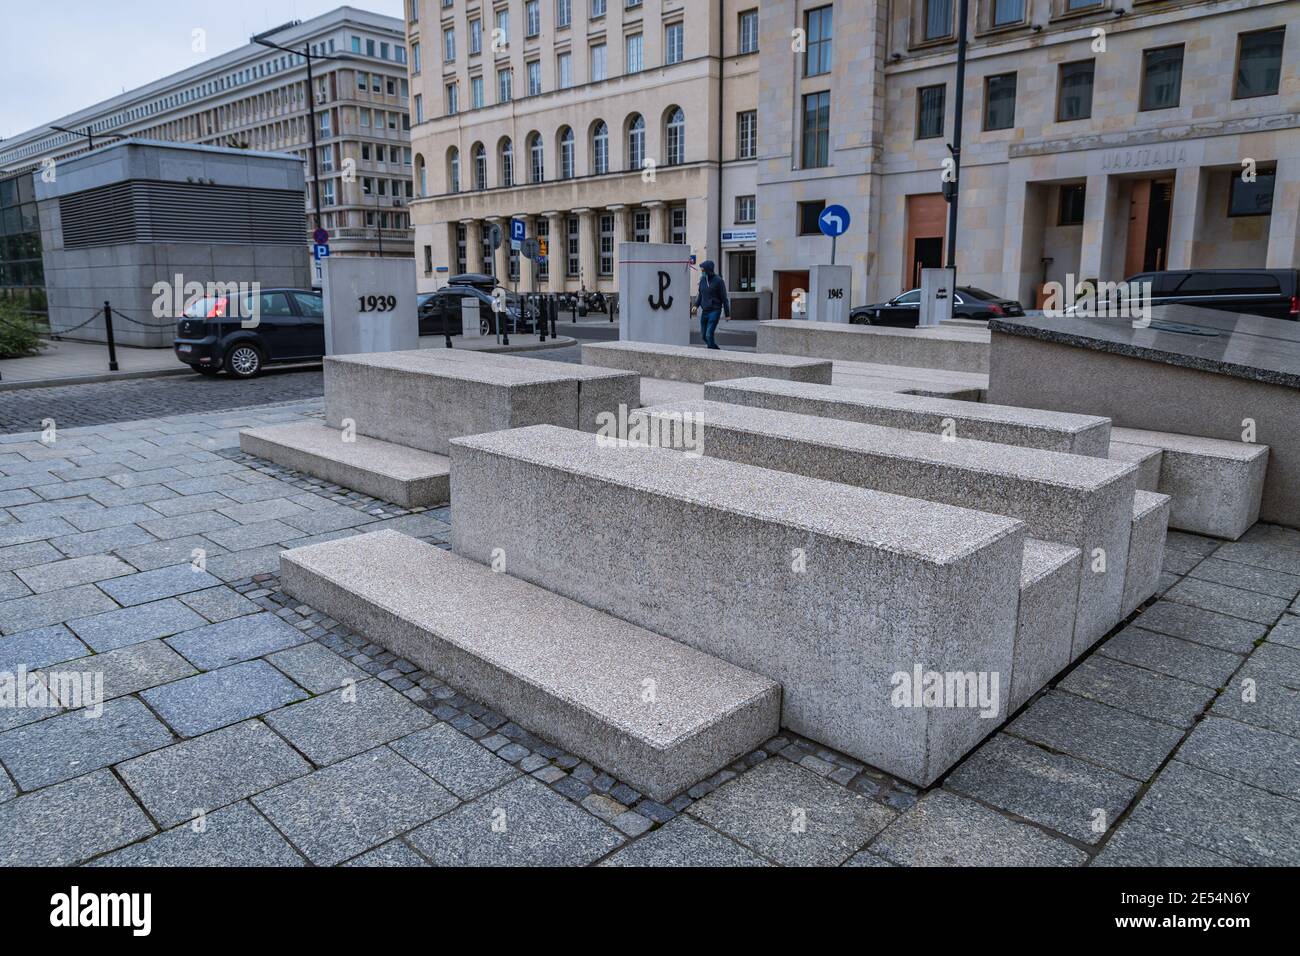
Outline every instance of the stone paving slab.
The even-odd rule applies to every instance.
[[[37,540],[23,544],[17,544],[0,548],[0,571],[9,571],[57,560],[61,553],[46,540]]]
[[[251,801],[317,865],[334,865],[378,845],[457,806],[459,801],[435,782],[385,746],[358,755],[253,797]]]
[[[52,671],[90,672],[99,675],[103,683],[103,700],[110,700],[161,684],[194,675],[196,671],[187,661],[161,641],[149,641],[130,645],[111,651],[66,662],[57,666]],[[75,706],[76,702],[63,699],[64,706]]]
[[[196,535],[163,541],[153,541],[147,544],[133,545],[118,548],[116,554],[143,572],[153,571],[184,563],[192,562],[195,548],[206,550],[209,558],[225,552],[209,539]]]
[[[192,564],[186,563],[139,573],[125,579],[105,582],[101,585],[101,590],[123,606],[138,605],[214,586],[221,583],[210,574],[195,569]]]
[[[1211,711],[1212,715],[1232,718],[1244,723],[1300,738],[1300,687],[1280,680],[1265,666],[1258,664],[1252,657],[1236,674],[1232,683],[1214,701]]]
[[[94,866],[153,867],[294,867],[306,865],[304,859],[265,818],[245,801],[206,816],[201,832],[189,824],[184,824],[94,861]]]
[[[108,770],[102,770],[0,804],[0,866],[73,866],[100,854],[136,841],[155,832],[155,828],[126,790]]]
[[[73,778],[170,744],[173,740],[172,733],[138,700],[130,697],[106,702],[99,717],[90,716],[91,710],[73,711],[0,734],[0,760],[22,790],[28,791]]]
[[[1122,824],[1090,864],[1099,867],[1235,867],[1243,865],[1233,860],[1179,839],[1171,834],[1158,832],[1131,820]]]
[[[74,558],[100,554],[135,545],[149,544],[155,541],[152,535],[135,525],[127,525],[95,531],[86,532],[50,539],[49,543],[65,557]],[[138,569],[132,567],[131,573]]]
[[[169,827],[190,820],[199,813],[222,807],[311,772],[312,766],[264,724],[257,720],[248,720],[150,753],[117,765],[118,774],[158,822]]]
[[[906,866],[1081,866],[1088,860],[1085,852],[1032,826],[1014,821],[975,802],[939,788],[931,792],[884,830],[870,845],[871,852],[894,864]]]
[[[1244,660],[1243,656],[1207,647],[1131,625],[1104,643],[1097,653],[1214,689],[1223,686]]]
[[[95,585],[88,584],[0,602],[0,634],[12,634],[60,623],[66,620],[115,609],[118,605]]]
[[[1300,576],[1300,552],[1292,548],[1268,543],[1238,541],[1224,544],[1213,553],[1216,558]]]
[[[1054,689],[1038,699],[1009,725],[1007,732],[1052,750],[1071,755],[1140,781],[1148,779],[1182,740],[1183,733],[1181,729],[1121,711],[1095,701]]]
[[[1169,600],[1223,613],[1249,621],[1267,625],[1274,623],[1288,606],[1288,600],[1187,576],[1165,594]]]
[[[86,645],[79,641],[61,623],[15,634],[0,639],[0,671],[12,671],[21,666],[35,669],[82,657],[87,651]]]
[[[519,771],[475,741],[446,724],[436,724],[391,743],[391,748],[462,800],[470,800],[519,776]]]
[[[1241,654],[1249,653],[1266,632],[1265,626],[1226,615],[1166,600],[1160,600],[1144,611],[1136,623],[1145,630],[1159,632],[1223,650]]]
[[[813,773],[784,759],[773,757],[693,804],[687,812],[761,855],[783,865],[835,865],[843,862],[888,824],[896,815],[888,808],[835,785]]]
[[[1300,866],[1300,803],[1267,793],[1223,776],[1193,767],[1176,759],[1161,772],[1129,819],[1159,833],[1171,833],[1192,844],[1249,865],[1264,866]]]
[[[434,722],[432,716],[378,680],[367,680],[268,715],[266,722],[318,765],[327,765],[405,736]]]
[[[309,639],[304,633],[273,614],[264,612],[204,626],[167,639],[169,645],[202,670],[210,670],[264,656],[303,643]]]
[[[428,863],[407,845],[398,840],[393,840],[377,848],[352,859],[344,865],[350,867],[429,867]]]
[[[1190,727],[1196,716],[1202,713],[1214,694],[1214,690],[1107,658],[1102,655],[1094,655],[1074,668],[1058,685],[1062,689],[1125,711],[1184,728]]]
[[[291,681],[264,661],[254,660],[211,671],[173,683],[143,691],[141,695],[156,712],[181,735],[194,737],[306,698],[306,694]]]
[[[771,863],[713,829],[687,815],[682,815],[674,818],[662,827],[626,846],[601,862],[601,866],[626,867],[769,867]]]
[[[31,590],[15,572],[0,572],[0,602],[12,600],[32,594]]]
[[[436,866],[539,866],[584,865],[599,860],[624,842],[620,833],[531,777],[522,777],[493,790],[413,831],[408,838],[411,845]]]
[[[111,555],[97,554],[62,560],[48,564],[35,566],[14,572],[33,593],[41,593],[93,583],[134,573],[134,568]]]
[[[1198,563],[1189,573],[1192,577],[1273,596],[1289,601],[1300,595],[1300,575],[1292,574],[1219,559],[1212,556]]]
[[[100,653],[133,644],[170,636],[203,625],[206,620],[173,599],[163,600],[107,612],[85,618],[69,620],[67,626],[95,651]]]
[[[1138,794],[1139,782],[1063,754],[1058,754],[1001,733],[990,740],[949,775],[944,787],[1039,823],[1076,840],[1096,844]]]
[[[217,623],[257,612],[258,606],[225,585],[205,590],[182,595],[179,600],[186,606],[200,614],[210,622]]]
[[[1280,734],[1234,721],[1210,716],[1197,725],[1179,752],[1178,759],[1199,768],[1231,778],[1276,795],[1300,801],[1300,739]]]
[[[1268,633],[1267,638],[1269,642],[1278,644],[1300,651],[1300,618],[1289,614],[1284,616]]]
[[[342,688],[348,680],[356,682],[364,680],[367,676],[366,672],[316,642],[308,642],[268,655],[267,660],[312,694],[323,694]]]

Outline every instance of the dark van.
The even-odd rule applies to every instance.
[[[1300,271],[1293,269],[1194,269],[1144,273],[1133,276],[1128,282],[1152,282],[1152,306],[1180,304],[1294,321],[1300,319]]]

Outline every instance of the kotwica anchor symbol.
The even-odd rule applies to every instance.
[[[672,308],[674,300],[673,296],[668,296],[665,300],[665,294],[671,284],[671,276],[666,272],[658,271],[659,287],[659,291],[657,301],[654,295],[648,296],[648,300],[650,307],[654,310],[663,310]]]

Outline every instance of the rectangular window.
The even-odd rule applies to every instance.
[[[735,198],[735,223],[740,224],[752,223],[756,221],[756,195],[742,195]]]
[[[470,79],[471,87],[471,109],[480,109],[485,105],[484,82],[482,76],[475,76]]]
[[[362,50],[360,37],[354,35],[350,37],[351,45],[351,52],[360,54]]]
[[[419,123],[424,122],[424,116],[423,99],[422,95],[418,94],[414,97],[415,121]]]
[[[684,24],[679,22],[666,26],[665,31],[665,60],[667,64],[681,63],[684,58]]]
[[[580,221],[578,217],[568,217],[567,224],[566,277],[577,278],[581,270],[580,241]]]
[[[740,12],[739,17],[739,53],[746,54],[758,52],[758,30],[759,26],[758,9]]]
[[[1057,226],[1069,226],[1080,225],[1084,222],[1086,194],[1086,184],[1072,184],[1061,186],[1059,190]]]
[[[444,62],[455,62],[456,56],[455,32],[454,28],[449,28],[443,30],[444,48]]]
[[[508,44],[509,40],[509,31],[510,21],[508,8],[496,12],[495,19],[496,27],[500,40],[504,43]]]
[[[634,34],[625,37],[626,63],[626,73],[638,73],[644,68],[643,53],[643,34]]]
[[[1017,74],[1009,73],[987,77],[985,84],[985,103],[984,130],[996,130],[1012,128],[1015,124],[1015,110]]]
[[[797,222],[800,236],[821,235],[820,218],[826,206],[825,200],[801,202],[797,204]]]
[[[1075,12],[1084,10],[1101,5],[1102,0],[1066,0],[1065,5],[1066,12]]]
[[[918,88],[917,139],[940,137],[944,136],[946,84]]]
[[[419,74],[422,68],[421,51],[419,42],[412,44],[412,70],[413,74]]]
[[[832,15],[833,9],[830,5],[807,11],[805,16],[806,48],[804,76],[814,76],[829,73],[832,67],[832,42],[833,38]]]
[[[1184,48],[1182,44],[1144,51],[1140,109],[1144,111],[1172,108],[1179,106]]]
[[[1275,170],[1257,170],[1255,182],[1245,182],[1240,175],[1234,175],[1231,180],[1228,215],[1233,217],[1267,215],[1271,214],[1275,181]]]
[[[481,54],[482,50],[482,22],[480,18],[469,21],[470,43],[470,47],[469,51],[471,55]]]
[[[927,41],[943,39],[952,36],[953,11],[952,0],[923,0],[924,6],[922,38]]]
[[[607,78],[607,47],[604,43],[591,46],[590,59],[591,63],[590,76],[592,82],[602,81]]]
[[[556,5],[557,21],[557,27],[561,28],[570,27],[572,20],[572,0],[557,0]]]
[[[455,115],[459,112],[458,91],[458,87],[456,83],[451,83],[446,86],[446,111],[448,115]]]
[[[687,238],[687,209],[683,206],[676,206],[670,210],[670,243],[675,244],[686,244]]]
[[[540,5],[539,0],[527,0],[525,5],[526,23],[526,37],[532,38],[538,36],[540,32]]]
[[[559,89],[569,89],[573,84],[572,59],[572,54],[566,52],[561,54],[557,58],[557,78]]]
[[[1279,90],[1283,51],[1284,27],[1242,34],[1239,36],[1237,72],[1233,98],[1239,99],[1278,94]]]
[[[512,70],[508,69],[504,69],[497,72],[498,88],[498,102],[503,103],[509,102],[512,98]]]
[[[468,226],[459,223],[456,228],[456,266],[457,274],[464,274],[468,272],[468,254],[467,250],[468,244],[467,238],[468,232]]]
[[[735,290],[742,293],[752,293],[756,291],[756,253],[752,251],[742,251],[734,254],[735,269],[733,283]]]
[[[591,0],[590,10],[592,18],[600,17],[605,15],[607,6],[606,0]]]
[[[532,61],[527,64],[528,96],[538,96],[542,91],[542,83],[541,66],[540,61]]]
[[[598,274],[603,277],[612,276],[614,268],[614,242],[615,234],[614,227],[615,217],[611,214],[602,214],[599,218],[599,255]]]
[[[651,213],[647,210],[638,210],[634,213],[633,220],[633,241],[638,242],[651,242]]]
[[[1024,22],[1025,6],[1025,0],[992,0],[992,11],[991,22],[993,27],[1000,27],[1018,24]]]
[[[1058,87],[1057,121],[1062,122],[1091,118],[1094,81],[1095,61],[1090,60],[1063,64],[1059,69]]]
[[[423,245],[424,271],[425,275],[430,275],[433,271],[433,258],[432,247],[429,245]]]
[[[737,159],[754,159],[757,154],[757,111],[751,110],[737,113]]]
[[[359,91],[364,92],[368,90],[369,84],[368,74],[364,72],[359,72],[356,74],[357,80],[357,87]]]
[[[803,138],[801,167],[806,168],[825,167],[829,165],[829,133],[830,91],[825,91],[818,93],[808,94],[803,97]]]

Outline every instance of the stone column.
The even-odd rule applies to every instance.
[[[651,214],[650,229],[650,242],[655,243],[668,243],[668,211],[666,203],[656,200],[641,204],[645,208],[649,209]]]
[[[483,224],[481,220],[476,219],[462,220],[467,228],[467,244],[466,267],[469,272],[488,272],[487,264],[483,262],[482,250],[483,246]]]
[[[1199,166],[1180,167],[1176,172],[1170,220],[1168,259],[1164,269],[1188,269],[1193,267],[1196,239],[1200,234],[1206,177]]]
[[[596,212],[590,208],[580,208],[571,211],[580,219],[580,261],[581,269],[580,284],[590,291],[596,289],[597,277],[597,255]]]
[[[606,207],[606,211],[612,213],[614,217],[613,255],[614,267],[613,280],[617,290],[618,268],[621,244],[627,239],[627,227],[628,207],[624,204],[616,204]]]
[[[520,291],[525,292],[536,292],[541,291],[538,275],[538,266],[534,261],[524,258],[521,250],[520,273]],[[530,238],[535,238],[534,216],[521,214],[516,217],[522,219],[525,225],[525,235]]]
[[[1124,278],[1111,274],[1114,269],[1115,249],[1123,247],[1127,237],[1127,227],[1118,216],[1118,180],[1104,173],[1088,176],[1086,184],[1085,212],[1081,243],[1079,274],[1075,280],[1095,279],[1103,281]]]
[[[552,211],[543,213],[549,224],[548,244],[549,248],[549,261],[547,291],[554,294],[564,290],[567,253],[566,216],[561,212]]]
[[[1296,268],[1300,263],[1300,156],[1278,159],[1276,166],[1276,174],[1266,260],[1266,268]]]

